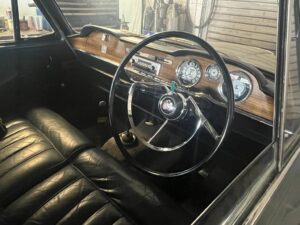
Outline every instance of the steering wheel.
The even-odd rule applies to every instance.
[[[215,49],[204,40],[198,37],[188,33],[176,31],[169,31],[156,34],[145,39],[134,47],[123,60],[116,71],[111,85],[109,97],[109,118],[114,138],[120,150],[127,161],[140,170],[152,175],[163,177],[178,177],[196,171],[205,165],[219,149],[230,129],[234,114],[234,95],[232,83],[230,75],[222,57],[216,51]],[[202,92],[197,92],[197,97],[195,92],[190,91],[190,87],[183,86],[174,81],[164,81],[155,77],[137,80],[128,75],[126,69],[127,65],[133,62],[132,59],[138,54],[141,49],[154,42],[165,38],[179,38],[194,42],[207,51],[208,57],[214,60],[218,66],[223,77],[224,84],[226,89],[226,99],[223,104],[226,108],[226,117],[224,126],[222,132],[218,132],[208,120],[200,108],[195,98],[208,96]],[[131,155],[126,147],[122,142],[119,135],[120,131],[115,116],[116,111],[119,113],[120,108],[115,108],[115,101],[118,96],[116,89],[123,85],[128,87],[127,96],[122,100],[127,102],[127,117],[132,131],[141,143],[153,152],[158,152],[166,154],[170,152],[181,151],[199,132],[203,127],[210,134],[215,143],[210,152],[190,167],[176,172],[161,172],[148,167],[142,164],[133,157]],[[148,136],[143,133],[144,128],[140,128],[136,123],[133,112],[135,107],[139,108],[139,104],[133,102],[137,91],[152,94],[157,102],[154,106],[153,114],[158,115],[161,121],[157,129]],[[179,124],[188,124],[187,128],[184,132],[180,132],[184,137],[177,138],[172,132]],[[163,131],[168,125],[173,127],[169,129],[169,133]],[[192,51],[186,50],[186,54],[196,54]],[[128,79],[121,79],[125,72]],[[159,140],[164,135],[164,142]]]

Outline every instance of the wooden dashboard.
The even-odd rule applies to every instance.
[[[133,46],[141,40],[140,38],[132,36],[119,37],[111,34],[98,31],[93,31],[85,37],[77,36],[71,38],[70,41],[74,48],[75,49],[90,54],[115,65],[119,65],[119,64]],[[202,75],[199,82],[195,86],[194,88],[203,89],[208,89],[213,91],[218,96],[218,89],[220,81],[209,80],[206,76],[204,76],[206,68],[210,65],[215,64],[214,60],[199,56],[185,56],[175,57],[167,53],[166,48],[170,51],[177,49],[173,46],[161,46],[161,49],[150,46],[140,51],[145,55],[153,57],[159,57],[160,59],[164,59],[161,63],[159,78],[167,82],[172,80],[176,80],[176,68],[185,60],[196,60],[200,66]],[[231,64],[227,64],[227,67],[230,73],[241,71],[247,74],[251,81],[252,85],[251,93],[247,97],[246,99],[240,102],[236,102],[236,107],[239,111],[271,122],[273,117],[273,98],[267,95],[260,89],[259,84],[254,75],[247,71]]]

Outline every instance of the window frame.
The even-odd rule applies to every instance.
[[[14,30],[13,34],[14,34],[13,38],[10,40],[5,40],[0,42],[0,47],[20,45],[37,43],[47,41],[51,41],[55,40],[56,41],[61,39],[61,36],[57,29],[57,26],[54,25],[52,21],[43,10],[37,3],[35,0],[33,1],[36,5],[41,11],[43,15],[52,28],[53,32],[39,36],[34,37],[30,38],[25,38],[21,36],[20,24],[19,17],[19,1],[21,0],[10,0],[11,4],[13,22],[13,26]]]
[[[287,18],[288,16],[287,23],[287,27],[284,46],[285,48],[285,57],[283,62],[285,66],[284,75],[282,79],[283,87],[282,86],[281,107],[280,113],[281,121],[280,126],[278,154],[278,171],[281,172],[293,155],[300,145],[300,140],[299,136],[300,132],[300,127],[293,133],[289,140],[285,140],[286,117],[286,112],[288,105],[287,92],[289,87],[287,79],[290,75],[289,71],[290,49],[291,41],[295,38],[300,41],[299,33],[300,25],[300,11],[296,19],[296,8],[294,4],[296,3],[299,9],[299,0],[289,0],[287,6]],[[295,22],[295,28],[296,36],[293,35],[291,31],[292,29],[290,21],[293,15],[292,11],[294,10]],[[297,47],[296,53],[299,60],[300,56],[299,47]],[[300,72],[300,66],[298,69],[298,76]]]

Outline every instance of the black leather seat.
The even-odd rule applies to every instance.
[[[0,224],[18,225],[23,224],[79,224],[120,225],[135,224],[148,225],[189,224],[190,220],[188,215],[165,195],[142,179],[139,175],[129,171],[104,152],[93,147],[85,137],[75,128],[62,119],[59,115],[46,109],[37,109],[30,112],[25,119],[16,119],[7,123],[8,133],[0,142]]]

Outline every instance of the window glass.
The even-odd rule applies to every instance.
[[[57,3],[61,9],[74,30],[80,30],[83,26],[87,24],[91,24],[113,28],[120,28],[119,15],[119,0],[80,0],[79,1],[75,0],[57,0]],[[125,2],[127,0],[120,0]]]
[[[0,5],[0,43],[1,43],[14,40],[14,34],[13,19],[11,3],[11,0],[1,0]]]
[[[286,80],[287,86],[286,90],[285,115],[284,145],[285,153],[287,156],[289,153],[289,149],[292,149],[292,146],[295,142],[300,131],[300,74],[299,65],[300,61],[299,56],[300,56],[299,29],[299,0],[292,0],[291,9],[290,7],[291,17],[289,27],[289,39],[290,43],[288,51],[289,51],[288,58],[288,72]]]
[[[48,22],[39,9],[32,0],[19,0],[18,2],[19,6],[20,28],[21,37],[23,38],[27,38],[38,37],[46,35],[53,33],[53,30]]]
[[[56,2],[74,30],[78,31],[85,25],[90,24],[123,30],[127,30],[135,34],[148,36],[158,32],[174,30],[181,31],[190,32],[206,40],[214,46],[218,51],[230,56],[237,58],[244,62],[249,63],[274,75],[276,68],[276,55],[278,4],[278,0],[259,0],[253,1],[237,0],[233,1],[203,0],[124,0],[56,0]]]

